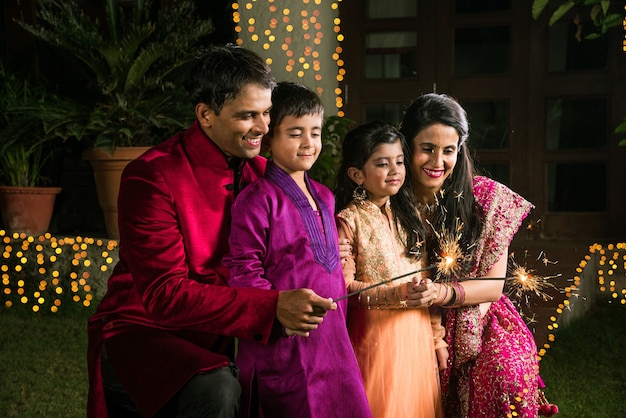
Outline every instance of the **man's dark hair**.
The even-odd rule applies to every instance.
[[[185,84],[191,102],[194,107],[199,103],[206,103],[215,113],[219,114],[226,100],[231,100],[237,97],[243,87],[249,84],[255,84],[264,88],[273,89],[276,83],[269,67],[259,55],[245,48],[232,44],[228,44],[224,46],[211,46],[196,60],[191,69]]]

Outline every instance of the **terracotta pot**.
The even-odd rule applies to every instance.
[[[147,151],[151,147],[117,147],[112,154],[100,148],[94,148],[84,151],[83,158],[91,163],[94,173],[99,204],[103,211],[108,238],[119,240],[119,237],[117,201],[122,172],[128,163]]]
[[[0,186],[0,210],[2,214],[3,223],[7,231],[12,232],[23,232],[30,235],[37,236],[43,234],[48,231],[54,208],[56,196],[61,192],[62,188],[58,187],[24,187]]]

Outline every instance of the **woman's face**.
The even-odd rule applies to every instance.
[[[434,124],[422,130],[412,139],[413,155],[410,164],[413,176],[413,187],[419,199],[426,203],[433,203],[435,194],[441,189],[444,182],[452,173],[457,161],[459,138],[458,132],[452,127],[442,124]]]

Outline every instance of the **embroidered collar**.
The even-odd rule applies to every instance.
[[[316,262],[329,272],[333,271],[339,262],[339,255],[336,247],[335,234],[332,233],[334,225],[334,220],[329,209],[320,197],[315,189],[310,183],[308,175],[305,172],[305,182],[308,189],[318,205],[323,227],[325,234],[320,231],[316,215],[307,198],[293,178],[269,160],[265,174],[265,178],[280,187],[287,196],[295,205],[304,223],[305,227],[313,252]]]

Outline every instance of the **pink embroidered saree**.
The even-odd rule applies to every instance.
[[[477,305],[448,310],[446,316],[446,341],[449,345],[449,355],[448,368],[440,374],[444,399],[445,417],[506,417],[513,413],[518,417],[538,417],[538,371],[537,348],[532,334],[507,296],[503,295],[498,301],[493,303],[486,315],[482,319]],[[475,264],[470,276],[479,277],[486,274],[507,248],[522,222],[532,208],[532,204],[500,183],[484,177],[475,177],[474,182],[474,194],[483,211],[483,230],[477,245]]]

